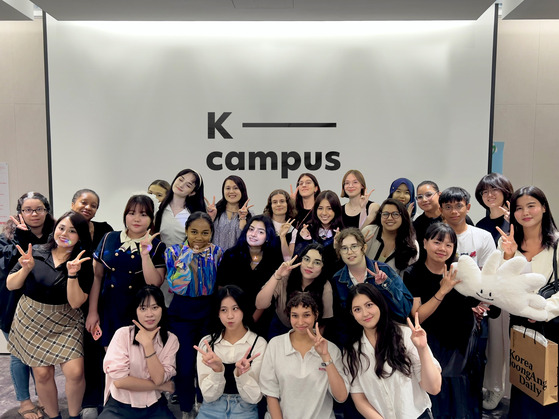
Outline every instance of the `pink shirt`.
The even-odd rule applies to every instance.
[[[150,380],[144,349],[141,345],[133,345],[134,333],[134,326],[127,326],[117,330],[112,338],[104,359],[103,368],[106,375],[105,404],[110,394],[116,400],[136,408],[141,408],[150,406],[157,402],[161,396],[161,391],[132,391],[124,389],[119,389],[114,386],[114,381],[130,376]],[[153,343],[156,355],[164,368],[165,374],[165,382],[176,374],[175,366],[176,364],[175,357],[179,347],[178,339],[174,334],[169,333],[167,342],[164,347],[159,333]]]

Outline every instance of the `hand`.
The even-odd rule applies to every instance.
[[[411,340],[415,347],[418,349],[427,348],[427,339],[425,330],[420,326],[419,317],[418,311],[416,311],[415,316],[415,326],[412,322],[408,316],[407,321],[408,325],[412,331]]]
[[[376,273],[372,271],[367,268],[367,272],[375,279],[375,283],[378,285],[382,284],[387,278],[387,274],[382,271],[378,266],[378,262],[375,262],[375,269]]]
[[[175,391],[175,385],[173,381],[171,380],[165,382],[156,388],[158,389],[156,390],[163,392],[174,393]]]
[[[498,227],[495,227],[501,235],[501,247],[503,250],[505,255],[505,259],[509,259],[513,257],[516,253],[518,249],[518,246],[514,238],[514,225],[510,224],[510,233],[508,234]]]
[[[301,237],[305,240],[311,240],[311,238],[312,238],[308,229],[308,225],[307,224],[303,224],[301,231],[299,233]]]
[[[482,320],[486,312],[490,310],[487,304],[482,302],[480,302],[477,307],[472,307],[472,311],[473,311],[475,316],[478,323]]]
[[[91,259],[90,257],[85,258],[81,259],[86,250],[82,250],[75,259],[66,263],[67,271],[69,276],[75,276],[80,269],[81,269],[81,265],[82,263]]]
[[[365,237],[364,238],[366,243],[367,243],[374,237],[374,233],[371,229],[367,229],[367,232]]]
[[[152,242],[154,238],[160,234],[159,232],[153,235],[149,235],[149,231],[140,242],[140,252],[141,256],[148,256],[150,251],[152,250]]]
[[[215,372],[220,372],[224,371],[224,367],[221,359],[214,353],[209,344],[207,340],[204,340],[205,346],[206,344],[207,352],[195,345],[193,346],[202,356],[202,363],[210,368]]]
[[[246,352],[242,359],[236,362],[235,367],[236,365],[236,374],[234,374],[238,377],[243,374],[247,372],[250,368],[251,366],[251,362],[256,358],[261,355],[260,353],[254,354],[251,358],[247,359],[248,354],[249,354],[252,349],[252,347],[250,347]]]
[[[296,197],[299,190],[299,186],[297,186],[294,192],[291,183],[290,185],[290,196],[293,202],[294,202],[296,201]]]
[[[139,330],[135,337],[136,341],[141,344],[144,348],[149,345],[153,345],[153,340],[160,329],[160,326],[151,331],[146,330],[137,320],[131,320],[137,326]]]
[[[86,329],[89,333],[93,333],[95,326],[99,324],[100,320],[98,312],[96,312],[90,311],[87,317],[85,325]]]
[[[413,210],[415,206],[415,205],[413,202],[409,204],[407,208],[408,214],[409,212],[410,217],[412,216]]]
[[[210,217],[214,220],[216,216],[217,212],[215,201],[215,196],[213,196],[213,200],[211,204],[209,202],[207,198],[204,198],[206,205],[207,206],[206,211]]]
[[[297,259],[298,255],[295,255],[290,261],[286,261],[281,264],[274,274],[275,279],[283,279],[289,275],[291,271],[301,265],[301,262],[293,266],[293,262]]]
[[[247,200],[243,206],[239,209],[238,214],[240,219],[246,219],[248,215],[249,211],[250,208],[254,206],[255,205],[248,205],[250,199],[247,199]]]
[[[372,189],[368,194],[367,192],[366,188],[364,194],[360,196],[360,205],[361,209],[365,209],[370,196],[375,189]]]
[[[443,296],[447,295],[458,283],[463,282],[460,280],[456,280],[457,273],[457,269],[452,266],[449,272],[445,264],[443,277],[440,282],[440,287],[439,291],[441,292]]]
[[[337,243],[337,238],[340,232],[340,228],[339,227],[334,230],[333,242],[335,247],[335,243]]]
[[[506,201],[506,206],[499,206],[499,208],[502,212],[506,221],[510,223],[510,202],[508,201]]]
[[[328,341],[322,337],[321,332],[320,334],[319,325],[316,321],[315,328],[315,334],[310,329],[306,329],[308,334],[312,340],[316,351],[321,357],[329,355],[328,348]]]
[[[16,228],[22,230],[27,231],[29,230],[23,218],[22,214],[19,214],[19,220],[12,216],[10,216],[11,220],[13,221],[16,226]]]
[[[295,219],[288,219],[285,223],[281,225],[279,235],[281,237],[286,237],[287,234],[290,230]]]
[[[18,261],[22,268],[28,272],[30,272],[34,267],[34,259],[32,253],[32,244],[29,244],[27,253],[23,251],[23,250],[19,245],[15,245],[21,256],[18,260]]]

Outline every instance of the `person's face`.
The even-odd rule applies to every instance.
[[[383,228],[383,231],[389,231],[387,232],[397,231],[402,224],[402,218],[397,206],[388,204],[383,207],[381,214],[381,224]]]
[[[359,265],[364,259],[364,253],[365,249],[358,242],[355,236],[351,235],[342,240],[340,248],[340,254],[344,263],[349,267]]]
[[[355,196],[361,195],[361,191],[363,187],[354,174],[350,173],[346,178],[343,185],[344,189],[345,192],[348,197],[351,198]]]
[[[186,234],[188,241],[189,246],[194,249],[202,250],[207,248],[210,244],[212,234],[210,225],[205,219],[199,218],[190,223],[186,230]]]
[[[524,228],[538,226],[542,224],[543,215],[546,211],[546,208],[535,198],[529,195],[524,195],[517,199],[514,216],[518,223]]]
[[[504,205],[504,197],[503,193],[500,189],[494,188],[487,188],[482,191],[482,200],[489,209],[493,208],[497,208]]]
[[[327,199],[323,199],[319,204],[317,208],[317,217],[324,227],[328,227],[334,218],[335,214],[332,208],[330,203]]]
[[[158,305],[153,297],[149,295],[149,298],[142,302],[140,306],[137,308],[136,312],[138,319],[138,321],[146,330],[151,331],[155,330],[158,326],[161,320],[162,314],[162,308]]]
[[[243,313],[239,307],[237,303],[232,297],[228,296],[222,300],[220,307],[219,316],[220,321],[227,330],[232,331],[237,330],[243,326]]]
[[[418,205],[424,212],[428,212],[435,211],[439,208],[439,198],[440,192],[437,192],[433,186],[428,184],[426,184],[419,187],[417,191],[417,197],[416,197]]]
[[[261,221],[255,221],[251,223],[248,229],[246,237],[248,245],[251,247],[256,247],[261,246],[265,243],[266,239],[266,229],[265,224]]]
[[[401,184],[393,193],[392,197],[406,205],[410,202],[411,197],[409,189],[405,184]]]
[[[286,198],[283,194],[275,194],[271,199],[271,207],[273,215],[281,216],[285,216],[286,215],[288,206]]]
[[[363,294],[357,294],[354,298],[352,302],[351,311],[354,318],[360,326],[361,325],[364,329],[372,330],[376,329],[378,322],[380,318],[380,311],[378,306],[371,301],[369,297]]]
[[[166,189],[159,185],[154,184],[149,186],[148,190],[148,194],[150,194],[154,195],[159,202],[162,202],[166,195],[167,191]]]
[[[299,191],[299,195],[304,198],[306,198],[314,195],[314,194],[318,189],[318,187],[316,186],[311,178],[307,176],[303,176],[299,181],[298,183]]]
[[[23,202],[20,213],[21,213],[26,224],[31,228],[42,228],[44,224],[47,214],[46,208],[41,200],[37,199],[25,199]]]
[[[128,229],[127,233],[130,238],[134,239],[143,237],[147,232],[148,229],[151,224],[151,220],[143,207],[137,205],[130,209],[126,215],[125,220],[127,229]]]
[[[315,249],[310,249],[301,259],[301,263],[300,267],[301,273],[303,278],[309,280],[313,280],[321,274],[323,266],[323,262],[321,254]]]
[[[239,188],[236,183],[232,180],[228,179],[225,183],[223,193],[225,200],[229,203],[234,204],[238,204],[242,196],[241,192]]]
[[[445,240],[440,240],[436,237],[428,240],[424,238],[424,247],[427,254],[427,258],[433,261],[438,263],[442,263],[446,262],[449,258],[453,256],[455,252],[454,245],[449,236],[447,234],[444,239]]]
[[[93,193],[87,192],[79,196],[71,205],[72,210],[81,214],[89,221],[94,217],[98,209],[99,203],[97,197]]]
[[[194,195],[194,190],[196,186],[196,179],[194,173],[186,173],[186,174],[178,177],[174,182],[172,186],[172,190],[175,195],[181,198],[185,198],[189,196]]]
[[[69,217],[66,217],[58,223],[54,232],[54,239],[58,247],[67,249],[71,250],[79,240],[79,236],[71,221]]]
[[[307,331],[308,329],[312,330],[317,320],[317,316],[315,315],[310,307],[304,307],[300,304],[299,306],[291,308],[290,315],[290,320],[292,328],[294,329],[296,333],[307,335]]]
[[[464,200],[460,201],[454,202],[448,202],[442,205],[441,210],[444,218],[449,225],[454,228],[459,226],[463,224],[469,211],[471,204],[466,205]]]

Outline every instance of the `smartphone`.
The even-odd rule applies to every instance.
[[[102,335],[102,331],[99,325],[100,324],[97,324],[94,329],[92,333],[92,336],[95,341],[97,341]]]

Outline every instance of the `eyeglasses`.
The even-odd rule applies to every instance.
[[[320,260],[316,259],[312,259],[308,256],[303,256],[302,261],[304,264],[308,265],[312,263],[315,267],[321,267],[323,266],[323,262]]]
[[[490,194],[492,195],[496,195],[499,191],[500,193],[500,189],[494,188],[491,188],[483,190],[481,194],[482,196],[486,196]]]
[[[454,205],[446,204],[442,206],[443,210],[448,211],[453,211],[455,210],[459,212],[460,211],[465,207],[467,206],[459,202],[459,204]]]
[[[424,194],[417,195],[416,199],[419,201],[425,200],[429,200],[438,192],[428,192]]]
[[[29,215],[35,212],[36,214],[41,215],[47,212],[46,209],[47,208],[41,207],[35,209],[27,208],[22,209],[21,212],[27,215]]]
[[[357,251],[361,249],[361,245],[357,244],[353,244],[348,247],[349,246],[342,246],[340,249],[340,253],[343,254],[348,254],[350,250],[353,253],[357,253]]]
[[[381,216],[383,219],[387,219],[391,216],[394,220],[399,219],[401,215],[399,212],[383,212],[382,211]]]
[[[300,181],[298,184],[298,186],[308,186],[313,185],[313,181],[309,180],[307,181]]]

